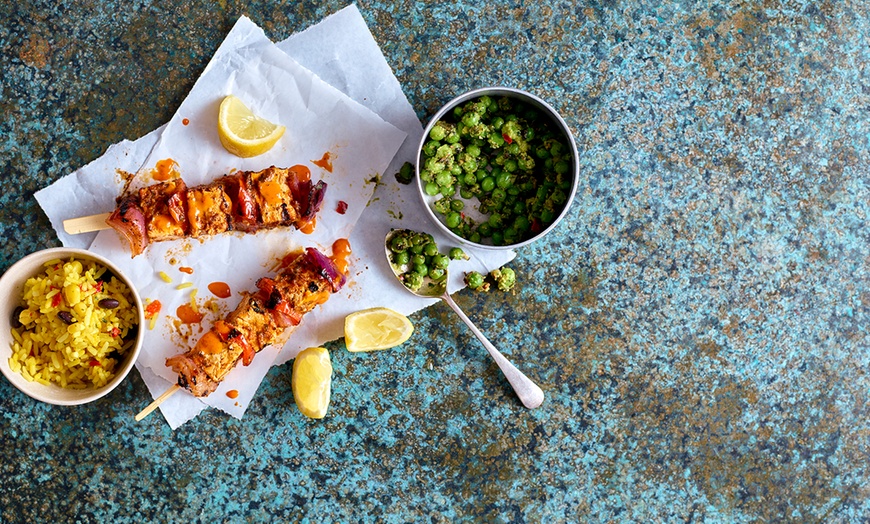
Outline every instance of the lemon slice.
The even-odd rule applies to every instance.
[[[221,102],[218,119],[218,132],[220,140],[225,149],[235,155],[246,158],[263,154],[272,148],[285,132],[285,126],[276,124],[254,114],[240,99],[233,95],[228,95]]]
[[[357,352],[388,349],[401,344],[408,340],[413,332],[413,326],[407,317],[391,309],[383,307],[377,307],[356,312],[347,316],[345,320],[345,340],[347,349],[352,352]]]
[[[300,352],[293,363],[291,386],[295,401],[302,414],[308,417],[319,419],[324,417],[327,411],[330,400],[332,368],[328,350],[322,347],[311,347]]]

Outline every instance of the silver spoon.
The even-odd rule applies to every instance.
[[[423,285],[416,291],[410,289],[402,283],[402,287],[408,291],[420,297],[429,298],[439,298],[448,304],[463,321],[491,355],[511,385],[524,406],[530,409],[540,406],[544,398],[543,391],[531,380],[520,371],[498,351],[464,313],[454,301],[447,291],[447,273],[445,269],[445,276],[436,282],[426,278]],[[385,238],[385,253],[390,267],[397,279],[401,280],[400,276],[406,267],[396,267],[391,260],[390,242],[395,235],[400,233],[405,234],[414,232],[399,229],[391,231]]]

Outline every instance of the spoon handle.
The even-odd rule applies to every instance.
[[[527,377],[502,355],[464,313],[446,291],[441,297],[463,321],[488,351],[512,386],[525,407],[531,409],[540,406],[544,398],[543,391],[532,380]]]

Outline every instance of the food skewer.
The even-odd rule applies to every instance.
[[[115,229],[129,244],[133,257],[143,252],[150,243],[187,237],[200,238],[230,231],[252,233],[265,229],[289,226],[305,231],[312,226],[324,199],[327,184],[321,180],[312,184],[309,169],[301,164],[288,168],[270,167],[260,171],[236,172],[222,177],[209,184],[187,187],[182,179],[176,178],[150,185],[117,198],[117,208],[110,213],[75,218],[64,221],[64,229],[70,235],[110,228]]]
[[[181,388],[178,384],[174,384],[144,409],[135,416],[134,418],[137,422],[142,420],[161,405],[166,400],[179,390]]]
[[[112,228],[106,221],[110,217],[111,213],[102,213],[98,214],[90,215],[64,220],[63,225],[65,232],[72,235],[78,234],[102,230]]]
[[[285,268],[274,278],[263,277],[256,282],[257,292],[245,294],[237,308],[223,319],[215,322],[209,331],[204,334],[193,348],[186,352],[166,359],[166,365],[178,374],[178,381],[135,417],[138,422],[178,390],[184,388],[197,397],[207,396],[216,390],[220,383],[240,360],[245,367],[252,362],[256,353],[280,340],[282,336],[301,322],[303,316],[327,300],[331,294],[340,290],[346,281],[346,257],[351,253],[347,240],[341,239],[334,243],[332,257],[327,257],[314,248],[308,248],[303,252],[284,258]]]

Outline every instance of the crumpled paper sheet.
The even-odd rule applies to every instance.
[[[207,297],[206,284],[217,280],[229,283],[234,292],[252,289],[253,281],[274,269],[274,259],[291,246],[317,246],[328,252],[332,240],[348,235],[353,249],[350,283],[340,293],[308,315],[281,350],[266,347],[249,367],[238,366],[214,395],[198,400],[182,390],[159,407],[173,429],[194,417],[208,404],[240,418],[270,366],[290,360],[302,349],[342,337],[344,316],[367,307],[388,306],[408,315],[436,302],[411,296],[393,277],[383,253],[383,238],[391,228],[402,227],[433,232],[414,186],[397,184],[394,174],[404,162],[413,160],[423,129],[355,5],[350,6],[272,47],[257,27],[245,17],[236,25],[170,123],[133,142],[125,141],[110,147],[102,157],[36,194],[64,245],[81,247],[89,245],[117,262],[132,261],[131,275],[142,297],[169,296],[161,314],[160,351],[145,351],[136,366],[155,399],[176,380],[162,363],[165,353],[178,354],[194,343],[215,318],[209,317],[187,337],[173,325],[174,308],[188,297],[187,290],[174,290],[175,281],[195,280],[199,298]],[[131,260],[113,231],[71,236],[63,232],[62,220],[113,208],[120,182],[114,170],[146,172],[163,158],[174,158],[188,184],[204,183],[233,169],[258,169],[271,165],[266,158],[280,160],[288,154],[298,155],[288,162],[308,164],[314,179],[323,178],[329,182],[328,199],[312,236],[293,231],[265,232],[254,235],[223,235],[202,243],[192,240],[155,244],[146,254]],[[359,163],[345,164],[359,131],[340,126],[332,142],[319,134],[311,141],[288,121],[288,137],[298,136],[302,141],[280,144],[264,156],[246,160],[225,157],[214,129],[219,96],[210,109],[207,97],[198,96],[203,85],[220,95],[258,87],[250,86],[258,69],[234,76],[220,70],[224,62],[244,68],[253,60],[238,60],[239,55],[254,56],[261,51],[263,62],[280,63],[305,79],[298,92],[314,84],[337,98],[338,113],[379,129],[375,141],[383,144],[383,155],[368,159],[381,167],[360,177]],[[450,292],[461,289],[464,271],[487,271],[505,264],[514,257],[513,251],[466,250],[472,259],[451,264]],[[256,111],[278,122],[268,111],[287,111],[283,115],[292,115],[298,108],[280,109],[268,107],[272,92],[254,93],[250,104]],[[185,154],[190,148],[175,147],[186,134],[206,142],[193,155]],[[310,163],[327,151],[334,155],[332,174]],[[349,211],[343,216],[333,212],[339,195],[348,195]],[[195,267],[189,278],[167,262],[174,256],[184,261],[178,265]],[[222,315],[234,308],[237,298],[217,302]],[[171,285],[154,276],[160,270],[177,278]],[[370,189],[375,191],[366,208],[358,209],[359,196],[367,200]],[[451,245],[445,236],[435,235],[442,249]],[[224,391],[236,389],[240,397],[229,400]],[[377,186],[367,182],[374,173],[382,175]],[[413,351],[413,339],[402,347]],[[391,143],[398,151],[394,156],[388,151]],[[262,247],[262,252],[248,250],[250,246]],[[223,62],[222,55],[234,58]]]

